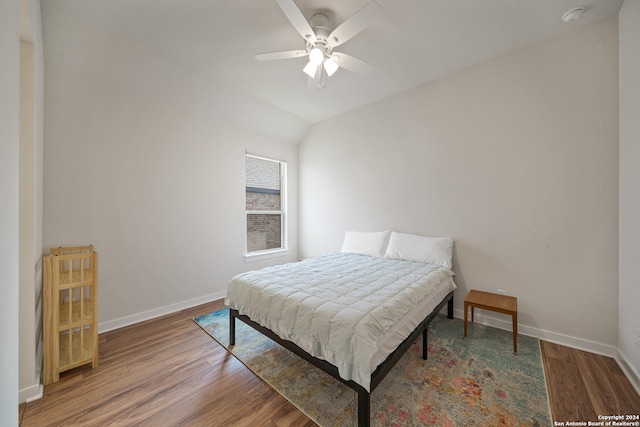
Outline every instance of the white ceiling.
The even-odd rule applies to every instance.
[[[254,53],[304,48],[304,42],[274,0],[42,0],[43,31],[46,69],[96,76],[124,88],[182,103],[187,108],[203,108],[222,120],[228,120],[281,139],[298,141],[312,124],[572,29],[617,14],[624,0],[377,0],[383,12],[374,23],[337,49],[375,65],[374,71],[366,76],[340,70],[327,80],[324,90],[308,90],[303,70],[306,58],[261,62],[253,58]],[[319,10],[327,14],[333,29],[369,0],[295,0],[307,19]],[[587,8],[581,20],[567,25],[560,18],[565,11],[583,4]]]

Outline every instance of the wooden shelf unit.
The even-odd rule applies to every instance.
[[[60,373],[76,367],[91,363],[93,368],[98,367],[97,295],[98,287],[98,255],[94,250],[93,245],[83,246],[52,248],[49,255],[44,257],[43,290],[44,300],[43,313],[44,349],[43,384],[47,385],[58,381]]]

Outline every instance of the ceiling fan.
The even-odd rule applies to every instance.
[[[324,13],[315,13],[308,22],[293,0],[276,0],[281,9],[295,28],[305,41],[306,45],[305,49],[272,52],[256,54],[255,59],[262,61],[297,58],[307,56],[309,61],[303,70],[308,76],[308,88],[313,89],[320,89],[324,87],[324,75],[331,76],[340,68],[359,73],[366,73],[372,70],[373,66],[359,59],[341,52],[335,52],[333,49],[349,40],[369,25],[380,13],[380,6],[374,0],[368,3],[332,31],[328,29],[329,19]]]

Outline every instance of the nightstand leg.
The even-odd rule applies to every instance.
[[[465,302],[464,305],[464,337],[467,337],[467,329],[468,311],[468,303]]]
[[[514,313],[513,315],[512,313],[513,331],[514,351],[516,354],[517,352],[517,313]]]

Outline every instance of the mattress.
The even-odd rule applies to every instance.
[[[285,339],[293,342],[311,355],[324,360],[336,366],[341,377],[346,380],[353,380],[369,391],[371,374],[375,369],[455,287],[452,270],[438,265],[399,260],[392,260],[349,253],[337,253],[295,263],[280,265],[240,274],[230,281],[225,303]]]

